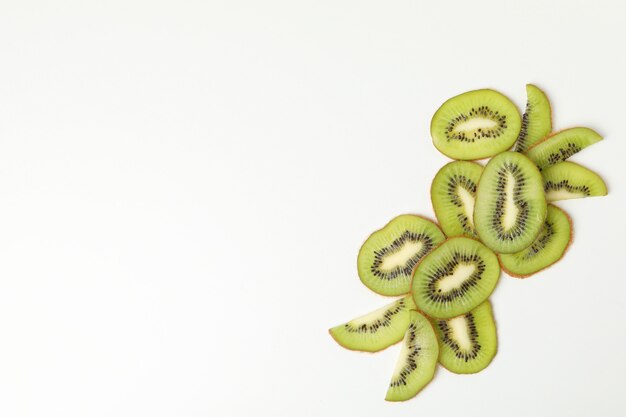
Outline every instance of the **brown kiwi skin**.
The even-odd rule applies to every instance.
[[[444,237],[447,237],[441,228],[438,222],[427,216],[410,213],[406,213],[400,214],[393,218],[403,215],[409,215],[419,217],[432,223],[437,227]],[[387,226],[391,222],[389,221],[382,227],[369,234],[367,238],[364,240],[359,248],[361,248],[370,236],[377,231]],[[369,288],[367,288],[371,291],[375,293],[384,297],[397,297],[403,295],[392,295],[392,296],[379,293]],[[357,258],[356,265],[358,271],[358,255]],[[414,273],[415,267],[412,272],[412,274]],[[421,262],[421,258],[417,265]],[[433,250],[436,248],[434,246]],[[407,295],[408,293],[404,294]],[[411,281],[412,284],[412,278]]]
[[[433,373],[433,376],[430,382],[428,383],[417,392],[412,397],[402,400],[390,400],[386,399],[384,400],[390,403],[400,403],[405,402],[414,398],[421,392],[429,386],[433,379],[434,380],[438,372],[438,366],[435,366],[435,369]],[[431,317],[427,315],[420,310],[418,309],[414,309],[414,311],[416,311],[428,319]],[[429,324],[433,330],[434,334],[437,335],[437,332],[432,323],[430,320],[427,320]],[[437,365],[439,365],[439,363],[437,360]],[[437,339],[437,343],[439,343],[438,341]]]
[[[563,213],[566,217],[570,225],[570,238],[564,251],[560,258],[559,258],[550,264],[535,272],[530,274],[516,274],[506,269],[503,264],[500,258],[500,254],[496,253],[501,269],[508,275],[512,277],[520,279],[524,279],[534,275],[544,270],[549,268],[560,261],[565,255],[569,249],[574,239],[574,233],[573,222],[571,218],[568,213],[567,213],[559,207],[551,203],[550,204],[554,207]]]
[[[498,342],[498,336],[496,330],[496,350],[494,356],[484,368],[478,371],[465,373],[458,373],[453,371],[446,367],[443,363],[439,362],[439,365],[446,369],[448,371],[457,375],[471,375],[479,373],[483,371],[488,367],[497,355],[499,350],[500,345]],[[493,305],[489,299],[491,305],[492,315],[496,329],[497,329],[497,322],[493,313]],[[466,313],[456,317],[464,316]],[[434,320],[438,320],[440,319],[431,318]],[[446,320],[450,320],[453,318],[445,319]]]
[[[435,214],[435,218],[436,217],[436,213],[435,208],[433,202],[433,189],[434,179],[435,177],[433,175],[433,179],[430,186],[429,193],[431,200],[431,205],[432,209]],[[462,161],[462,162],[466,162],[474,164],[479,166],[484,169],[484,165],[475,161],[479,161],[477,160],[472,160],[470,161]],[[441,168],[436,172],[438,172],[447,166],[455,162],[461,162],[459,161],[455,160],[448,163]],[[456,236],[451,236],[454,237],[468,237],[465,235],[458,235]],[[436,221],[435,223],[439,228],[443,232],[442,228],[440,226]],[[446,240],[451,237],[447,236],[444,232],[444,237],[445,235],[447,239]]]

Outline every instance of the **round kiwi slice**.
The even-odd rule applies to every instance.
[[[377,352],[402,340],[410,320],[410,310],[415,308],[412,297],[408,295],[394,302],[374,311],[332,328],[329,331],[332,337],[342,346],[348,349],[362,351],[373,352]]]
[[[474,221],[476,230],[482,242],[497,253],[515,253],[529,246],[537,236],[543,225],[546,215],[546,202],[541,174],[533,162],[519,152],[504,152],[491,159],[485,168],[478,184],[474,214]]]
[[[599,134],[591,129],[582,127],[578,127],[561,131],[540,141],[527,150],[526,155],[541,169],[562,162],[583,149],[603,139]]]
[[[434,250],[421,261],[415,271],[412,284],[412,292],[416,307],[431,317],[442,318],[451,318],[468,312],[487,299],[494,289],[500,276],[500,267],[496,255],[484,245],[476,240],[463,237],[450,238]]]
[[[370,235],[359,251],[357,265],[360,279],[370,289],[382,295],[392,296],[405,294],[409,292],[412,273],[414,267],[420,260],[436,246],[445,240],[444,234],[433,222],[416,215],[400,215],[389,222],[386,226]]]
[[[439,361],[444,367],[454,373],[463,374],[477,373],[487,367],[495,356],[497,351],[497,341],[496,326],[494,321],[490,302],[487,300],[466,314],[445,320],[439,320],[433,319],[433,324],[437,334],[440,348]]]
[[[516,143],[515,151],[524,153],[530,147],[548,135],[552,131],[551,112],[551,108],[549,100],[543,91],[532,84],[526,85],[527,101],[525,112],[522,117],[522,123],[521,130]]]
[[[486,158],[511,148],[518,136],[521,126],[521,119],[518,109],[507,97],[496,91],[488,89],[482,89],[468,92],[454,97],[446,101],[437,111],[431,121],[431,134],[435,147],[441,152],[452,159],[471,160]]]
[[[439,347],[434,329],[428,319],[416,311],[410,311],[410,322],[402,343],[402,348],[393,373],[385,399],[389,401],[404,401],[413,397],[432,380],[435,372],[439,353]]]
[[[544,189],[547,201],[554,201],[607,195],[608,191],[606,185],[601,177],[594,172],[582,166],[572,162],[566,161],[544,169],[542,172],[544,183]]]
[[[501,266],[509,275],[517,277],[526,277],[535,273],[553,264],[562,258],[570,243],[572,236],[572,227],[570,217],[561,209],[552,205],[548,205],[547,217],[542,230],[531,246],[517,253],[511,254],[499,254]]]
[[[476,237],[473,220],[473,214],[476,189],[483,167],[476,163],[464,161],[456,161],[447,164],[437,173],[431,186],[431,198],[435,214],[443,231],[448,237],[464,235],[470,237]]]

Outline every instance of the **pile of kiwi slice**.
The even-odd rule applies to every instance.
[[[445,155],[455,160],[442,167],[433,180],[431,190],[432,205],[438,223],[419,215],[405,214],[396,217],[369,236],[358,253],[358,274],[363,284],[380,295],[399,297],[386,306],[330,329],[330,334],[341,345],[351,350],[377,352],[399,342],[403,345],[385,397],[390,401],[402,401],[412,398],[434,378],[438,363],[453,373],[468,374],[480,372],[490,364],[497,352],[497,335],[490,297],[499,280],[501,269],[513,277],[528,277],[555,263],[563,257],[572,239],[572,222],[568,214],[552,203],[561,200],[607,195],[607,186],[597,173],[566,159],[603,138],[590,128],[576,127],[553,133],[550,103],[545,93],[535,85],[526,85],[527,103],[523,116],[514,103],[501,93],[490,89],[475,90],[454,97],[443,103],[431,120],[431,134],[434,146]]]

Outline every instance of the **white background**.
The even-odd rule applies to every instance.
[[[0,1],[0,417],[184,416],[623,416],[626,403],[624,236],[626,119],[624,2],[618,1],[262,1]],[[559,203],[575,220],[575,242],[561,263],[529,279],[519,280],[503,275],[492,300],[498,325],[500,351],[491,366],[476,376],[458,376],[443,370],[416,399],[393,405],[383,400],[399,346],[374,355],[350,352],[333,343],[326,329],[390,302],[362,287],[356,272],[356,253],[367,235],[401,212],[433,216],[429,198],[430,179],[448,160],[431,145],[428,126],[433,113],[445,99],[468,90],[487,87],[499,89],[523,107],[527,81],[543,87],[553,102],[555,129],[581,125],[597,129],[606,139],[572,158],[599,172],[609,184],[609,197]]]

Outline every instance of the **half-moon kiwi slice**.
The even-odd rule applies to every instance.
[[[474,214],[474,221],[476,230],[482,242],[497,253],[515,253],[529,246],[537,236],[543,225],[546,215],[546,202],[541,174],[533,162],[519,152],[504,152],[491,159],[485,168],[478,184]]]
[[[416,215],[401,215],[391,220],[386,226],[371,235],[362,246],[359,252],[357,264],[359,277],[364,284],[373,291],[383,295],[392,296],[409,293],[413,267],[428,253],[436,246],[445,240],[444,234],[433,222]]]
[[[463,374],[477,373],[487,367],[495,356],[497,351],[497,335],[490,302],[487,300],[466,314],[445,320],[432,319],[438,338],[440,347],[439,362],[447,369],[454,373]]]
[[[439,347],[434,329],[428,319],[416,311],[411,311],[410,323],[403,339],[401,352],[397,361],[385,399],[389,401],[404,401],[413,397],[432,380],[435,372],[439,353]]]
[[[446,319],[457,316],[468,312],[487,299],[494,289],[500,276],[500,267],[496,255],[484,245],[476,240],[463,237],[450,238],[434,250],[421,261],[415,271],[412,284],[412,292],[416,307],[431,317]]]
[[[527,102],[525,112],[522,117],[522,124],[519,136],[516,143],[515,151],[524,153],[530,147],[545,137],[550,133],[552,128],[551,115],[551,108],[549,100],[543,91],[532,84],[526,85],[527,97]]]
[[[548,205],[547,217],[542,230],[531,246],[517,253],[511,254],[501,254],[499,255],[502,268],[510,275],[517,277],[526,277],[535,273],[555,263],[562,258],[571,241],[572,235],[572,229],[571,220],[567,214],[561,209],[552,205]]]
[[[464,235],[470,237],[476,237],[473,220],[474,205],[476,189],[483,167],[476,163],[464,161],[456,161],[447,164],[437,173],[431,186],[431,198],[435,214],[445,234],[449,237]]]
[[[332,328],[329,331],[332,337],[342,346],[348,349],[361,351],[376,352],[381,350],[398,342],[403,338],[410,321],[410,310],[415,308],[412,297],[408,295],[394,302],[374,311]]]
[[[599,134],[591,129],[582,127],[578,127],[561,131],[538,142],[526,152],[527,156],[541,169],[551,166],[566,160],[571,156],[579,152],[583,149],[603,139]]]
[[[606,185],[601,177],[594,172],[582,166],[572,162],[566,161],[544,169],[542,172],[544,183],[544,189],[547,201],[554,201],[607,195],[608,191]]]
[[[464,160],[472,160],[486,158],[511,148],[518,136],[521,126],[521,119],[518,109],[507,97],[496,91],[488,89],[482,89],[468,92],[454,97],[446,101],[437,111],[431,120],[431,134],[435,147],[441,152],[450,158]]]

